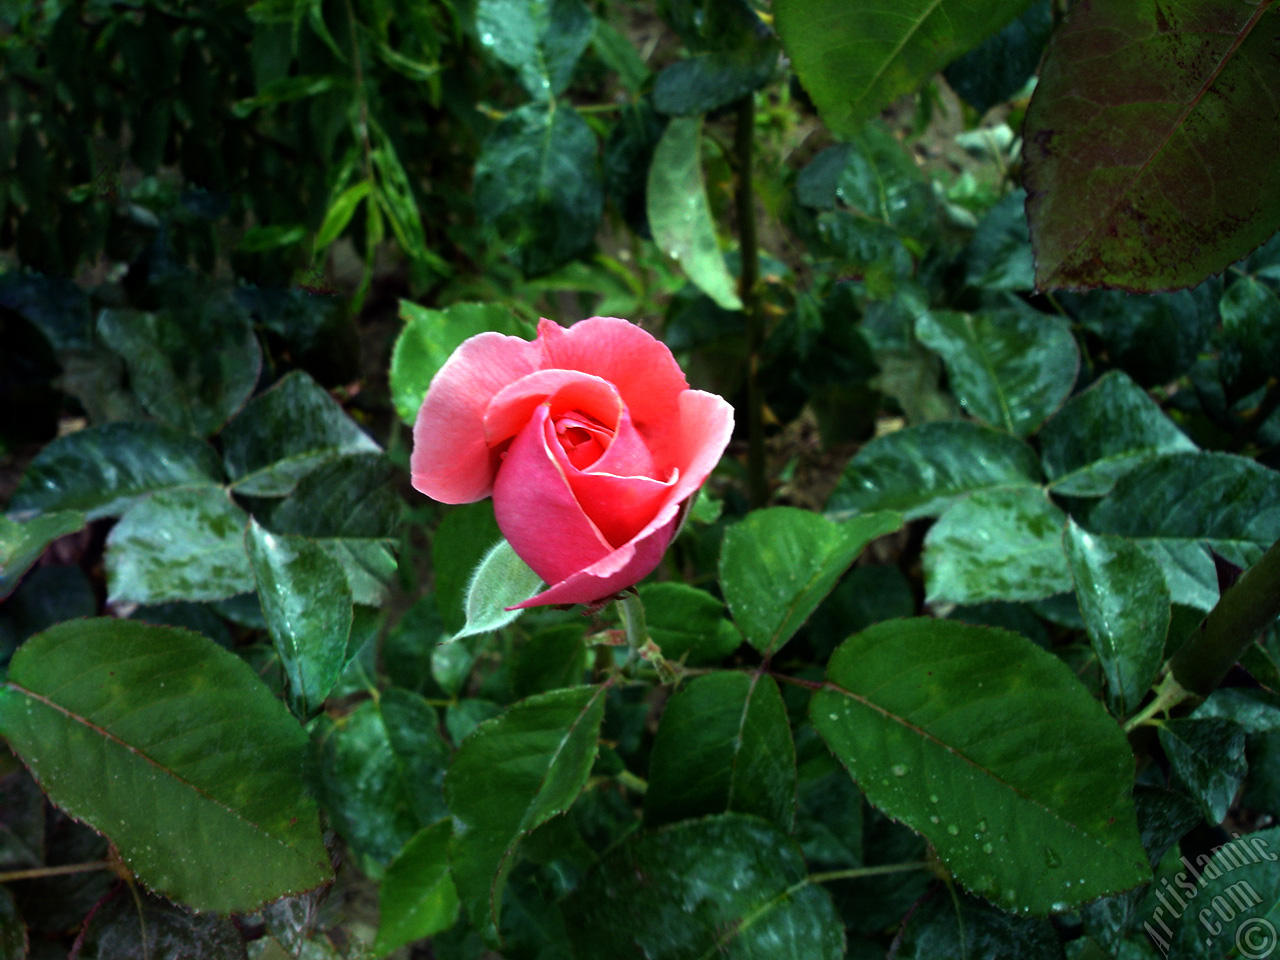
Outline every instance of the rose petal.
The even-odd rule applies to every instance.
[[[663,527],[632,543],[627,544],[592,566],[568,577],[529,599],[510,608],[514,609],[553,604],[590,603],[610,596],[640,581],[657,567],[675,532],[679,517],[673,516]]]
[[[548,447],[549,409],[541,404],[507,450],[494,487],[494,507],[498,526],[517,554],[548,583],[556,583],[600,561],[614,551],[577,502],[554,455],[563,452],[553,437]]]
[[[544,352],[544,367],[580,371],[597,376],[615,385],[633,420],[642,433],[657,429],[677,415],[677,396],[689,387],[683,373],[667,347],[634,323],[619,318],[592,317],[565,328],[547,320],[539,322],[537,342]]]
[[[686,390],[679,397],[679,429],[673,433],[675,448],[670,455],[680,469],[680,474],[671,498],[678,503],[690,496],[702,485],[720,460],[732,435],[734,419],[733,407],[720,396],[702,391]]]
[[[606,450],[596,462],[588,468],[590,472],[610,474],[617,476],[641,476],[664,481],[666,472],[660,474],[657,470],[646,439],[635,427],[628,411],[624,407],[613,430],[613,436]]]
[[[506,386],[539,369],[543,356],[536,343],[496,333],[484,333],[463,342],[433,379],[414,426],[411,472],[413,486],[431,498],[446,503],[464,503],[481,499],[491,494],[498,458],[485,441],[484,415],[492,399]]]
[[[491,446],[496,446],[520,432],[529,421],[536,407],[551,397],[556,397],[555,407],[559,409],[578,409],[588,414],[612,430],[621,415],[623,404],[616,387],[601,378],[575,370],[540,370],[508,384],[494,395],[484,412],[483,425],[485,441]]]

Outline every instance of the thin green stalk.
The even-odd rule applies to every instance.
[[[759,377],[759,370],[764,342],[763,316],[757,290],[759,275],[759,249],[756,224],[753,180],[754,94],[749,94],[738,101],[734,153],[738,177],[736,200],[740,254],[739,294],[746,318],[748,345],[747,385],[748,421],[748,480],[750,505],[754,508],[765,506],[768,499],[764,438],[764,399]]]
[[[108,870],[112,868],[111,861],[95,861],[82,863],[42,867],[0,872],[0,884],[29,879],[35,879],[101,870]]]
[[[931,864],[926,861],[912,861],[902,863],[865,867],[851,868],[820,873],[810,874],[807,878],[808,883],[824,883],[847,879],[858,879],[873,876],[926,869],[931,869]]]
[[[1169,664],[1170,677],[1186,691],[1203,696],[1209,695],[1262,631],[1280,615],[1280,541],[1276,541],[1254,566],[1244,573],[1236,583],[1224,593],[1193,635],[1175,654]]]

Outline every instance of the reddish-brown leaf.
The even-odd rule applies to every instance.
[[[1280,8],[1275,0],[1080,0],[1053,38],[1026,121],[1024,149],[1028,211],[1039,288],[1112,286],[1135,291],[1167,290],[1193,285],[1243,256],[1280,228]]]

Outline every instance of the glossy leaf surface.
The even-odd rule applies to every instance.
[[[196,486],[163,491],[133,505],[108,535],[106,562],[109,598],[113,602],[155,603],[185,600],[216,600],[254,590],[254,576],[243,538],[248,517],[221,486]]]
[[[667,702],[654,744],[644,808],[646,824],[652,826],[718,813],[733,812],[758,816],[790,831],[795,811],[796,774],[795,755],[785,706],[775,680],[765,675],[723,671],[696,678],[685,685]]]
[[[1024,152],[1029,215],[1039,288],[1107,286],[1137,291],[1166,290],[1195,284],[1230,265],[1272,235],[1280,224],[1280,171],[1272,161],[1280,147],[1280,25],[1272,0],[1192,0],[1174,5],[1155,0],[1112,0],[1076,7],[1055,32],[1027,115]]]
[[[450,928],[457,918],[460,906],[449,868],[448,851],[451,824],[446,820],[425,828],[412,838],[388,868],[379,890],[379,927],[372,951],[380,955],[417,940],[432,936]]]
[[[856,516],[838,523],[796,508],[778,507],[753,512],[726,532],[720,560],[721,585],[735,621],[752,645],[768,656],[783,646],[796,632],[870,541],[902,527],[902,516],[887,511]]]
[[[1072,589],[1072,579],[1061,537],[1066,515],[1037,487],[982,490],[950,507],[926,535],[924,563],[928,602],[975,603],[996,600],[1036,600]]]
[[[481,42],[505,63],[515,69],[522,85],[534,100],[544,101],[560,95],[568,84],[575,65],[592,38],[594,21],[590,11],[581,0],[480,0],[475,11],[476,26]]]
[[[954,393],[967,412],[991,425],[1021,437],[1033,432],[1070,395],[1079,363],[1078,352],[1068,324],[1061,319],[1018,310],[999,310],[973,315],[951,312],[929,312],[917,319],[916,332],[921,342],[942,355]]]
[[[1200,805],[1208,824],[1219,824],[1224,819],[1247,772],[1245,753],[1245,729],[1235,721],[1219,717],[1201,719],[1173,718],[1158,727],[1159,741],[1168,759],[1173,776]]]
[[[321,718],[314,739],[318,768],[318,793],[330,815],[333,826],[370,870],[375,871],[390,864],[417,833],[447,814],[441,787],[450,752],[440,733],[437,713],[421,696],[395,686],[382,692],[377,699],[366,700],[348,714],[331,722]]]
[[[1025,443],[1005,433],[971,422],[947,421],[908,427],[871,440],[849,463],[827,506],[828,513],[890,509],[900,511],[908,520],[941,514],[953,501],[972,492],[1000,487],[1037,485],[1040,475],[1034,452]]]
[[[445,794],[456,825],[450,856],[459,895],[474,923],[490,940],[496,936],[504,887],[520,843],[534,829],[570,807],[585,783],[597,751],[597,739],[604,711],[604,687],[579,687],[546,693],[514,704],[502,715],[481,725],[461,746],[445,780]]]
[[[1089,637],[1107,679],[1109,700],[1118,716],[1125,717],[1134,712],[1149,688],[1163,660],[1165,640],[1170,621],[1170,596],[1160,566],[1137,546],[1122,538],[1092,535],[1068,519],[1064,540],[1080,608]]]
[[[320,710],[344,666],[347,641],[352,621],[352,595],[341,565],[317,545],[305,538],[273,534],[250,518],[245,540],[266,622],[289,683],[290,703],[296,715],[305,720]]]
[[[257,496],[282,496],[292,491],[300,478],[328,458],[347,453],[376,452],[380,448],[306,372],[297,371],[287,375],[266,392],[253,399],[227,426],[222,434],[224,461],[238,493]]]
[[[830,659],[825,688],[814,695],[810,709],[812,722],[874,805],[924,835],[963,885],[1007,908],[1046,914],[1135,885],[1150,876],[1145,853],[1139,841],[1131,796],[1133,758],[1123,733],[1062,662],[1017,635],[994,629],[927,618],[880,623],[848,639]]]
[[[1132,538],[1161,565],[1174,602],[1209,611],[1218,600],[1218,584],[1210,549],[1241,568],[1249,568],[1280,535],[1280,476],[1255,462],[1223,453],[1178,453],[1161,456],[1127,474],[1089,516],[1090,530]]]
[[[494,225],[509,246],[512,259],[526,275],[541,275],[584,253],[592,243],[603,210],[603,188],[598,166],[596,137],[579,114],[568,103],[554,105],[536,103],[523,105],[505,116],[487,140],[475,165],[475,206],[487,223]]]
[[[965,4],[954,0],[910,0],[895,4],[822,0],[780,0],[775,9],[777,28],[798,77],[817,106],[827,126],[839,136],[853,133],[861,122],[877,114],[899,96],[912,91],[957,56],[974,47],[1021,12],[1028,0],[979,0]]]
[[[725,310],[742,310],[742,303],[717,242],[702,171],[700,146],[702,123],[700,118],[676,118],[669,123],[656,148],[648,176],[647,201],[648,220],[658,246],[677,261],[691,280]]]
[[[691,665],[715,663],[734,651],[742,642],[742,634],[726,619],[724,603],[705,591],[680,582],[645,583],[637,591],[645,608],[646,624],[651,638],[662,650],[664,657]]]
[[[1071,496],[1102,496],[1109,492],[1119,478],[1141,463],[1163,453],[1195,450],[1195,445],[1141,388],[1122,371],[1113,371],[1103,376],[1086,390],[1069,400],[1058,413],[1045,424],[1040,437],[1044,468],[1054,492]]]
[[[829,896],[821,887],[807,883],[803,858],[793,841],[777,828],[756,819],[730,814],[678,823],[626,841],[586,877],[564,908],[573,954],[581,960],[616,960],[635,957],[659,957],[680,960],[769,958],[773,960],[837,960],[844,956],[844,931]]]
[[[50,442],[32,461],[13,496],[9,510],[82,510],[90,520],[121,514],[137,497],[173,487],[222,481],[222,469],[211,447],[194,437],[158,423],[138,421],[105,424],[80,430]]]
[[[315,805],[304,793],[302,771],[306,734],[243,661],[195,633],[129,621],[94,619],[63,623],[28,641],[14,657],[7,684],[0,691],[0,729],[57,804],[110,837],[131,869],[150,887],[197,910],[250,912],[265,901],[321,884],[330,877],[329,858],[321,842]]]
[[[202,436],[215,432],[252,394],[261,368],[261,352],[249,321],[237,312],[218,309],[218,304],[208,304],[202,316],[181,316],[165,311],[153,313],[107,310],[98,319],[98,332],[108,346],[121,356],[128,367],[132,389],[152,416],[178,429]]]
[[[77,531],[85,526],[86,520],[83,514],[71,510],[38,514],[21,523],[0,515],[0,599],[5,599],[53,540]]]

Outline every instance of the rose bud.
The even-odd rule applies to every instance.
[[[411,470],[414,488],[444,503],[467,503],[492,495],[498,526],[513,549],[550,587],[518,606],[587,603],[603,600],[638,582],[656,567],[677,529],[684,509],[720,459],[732,432],[733,410],[722,397],[691,389],[668,348],[638,326],[619,318],[593,317],[566,328],[542,319],[534,342],[490,332],[464,341],[433,379],[415,422]]]

